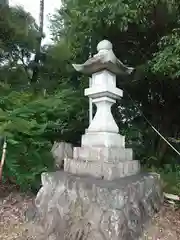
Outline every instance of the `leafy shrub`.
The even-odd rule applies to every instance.
[[[39,96],[33,94],[29,92],[12,92],[6,96],[2,97],[0,105],[0,136],[7,136],[7,157],[5,162],[4,177],[17,184],[24,190],[36,190],[39,188],[41,172],[51,171],[53,167],[53,160],[50,151],[54,140],[63,140],[75,142],[80,138],[81,131],[83,131],[85,127],[83,124],[84,112],[83,113],[84,105],[84,99],[82,98],[80,93],[67,86],[61,85],[62,89],[53,95]],[[72,137],[74,134],[74,140]]]
[[[148,169],[148,171],[155,172],[159,173],[161,177],[163,185],[163,191],[169,193],[180,195],[180,165],[174,164],[167,164],[162,167],[163,168],[158,168],[152,167]]]

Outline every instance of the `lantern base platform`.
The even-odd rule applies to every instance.
[[[81,160],[68,159],[64,159],[64,171],[67,172],[78,175],[83,176],[88,176],[86,175],[92,176],[98,179],[114,180],[115,179],[122,178],[128,176],[134,175],[140,172],[140,165],[138,160],[134,160],[116,163],[104,162],[97,162],[93,161],[93,162]]]
[[[114,180],[115,179],[133,175],[140,173],[140,166],[139,161],[133,159],[133,153],[132,149],[127,149],[121,146],[124,139],[124,137],[119,134],[103,132],[93,133],[87,133],[82,136],[82,147],[75,147],[73,150],[73,158],[64,158],[64,171],[82,176],[87,175],[92,176],[98,179]],[[118,139],[121,142],[120,147],[115,147],[109,146],[107,147],[100,144],[109,145],[107,140],[108,136],[111,143],[113,139],[113,145],[119,145]],[[89,146],[83,146],[86,142]],[[118,140],[115,143],[114,139]],[[104,140],[104,136],[106,136]],[[95,146],[91,145],[95,144]]]
[[[80,160],[84,160],[94,162],[101,162],[116,163],[133,160],[133,151],[131,148],[115,147],[74,147],[73,150],[73,159],[76,161]]]

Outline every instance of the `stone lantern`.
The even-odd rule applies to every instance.
[[[125,149],[125,137],[119,134],[119,129],[115,121],[111,111],[111,106],[115,103],[117,99],[123,96],[123,91],[116,87],[116,75],[132,74],[133,69],[124,65],[121,61],[117,59],[113,52],[112,45],[108,40],[103,40],[98,44],[97,49],[98,53],[83,64],[75,64],[73,65],[76,70],[85,74],[92,75],[92,84],[90,88],[85,89],[85,95],[92,99],[92,102],[96,105],[97,109],[96,113],[84,135],[82,136],[81,147],[74,148],[74,152],[73,159],[65,159],[65,171],[76,174],[83,175],[91,175],[95,177],[109,180],[132,175],[138,173],[140,169],[139,162],[135,160],[132,161],[133,155],[132,149]]]
[[[76,70],[86,74],[92,75],[92,86],[85,90],[85,95],[91,98],[93,102],[97,107],[96,114],[82,138],[81,147],[75,147],[73,151],[73,158],[64,158],[64,171],[55,172],[42,174],[42,186],[36,198],[36,204],[38,215],[38,227],[41,226],[40,239],[47,240],[105,240],[136,240],[141,236],[145,223],[151,218],[153,214],[159,210],[163,199],[159,175],[155,173],[140,173],[140,167],[139,162],[133,159],[133,154],[132,149],[125,148],[125,138],[119,134],[119,130],[113,117],[111,111],[111,107],[118,97],[122,97],[123,92],[116,87],[116,74],[130,74],[134,70],[125,66],[121,61],[117,59],[112,50],[112,45],[109,41],[105,40],[98,44],[98,53],[83,64],[79,65],[73,65]]]

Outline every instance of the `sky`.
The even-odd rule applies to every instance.
[[[26,11],[30,12],[33,17],[35,18],[37,23],[39,24],[39,12],[40,6],[39,8],[40,2],[40,0],[9,0],[10,5],[13,6],[18,5],[23,6]],[[48,14],[53,14],[57,8],[59,8],[61,4],[61,0],[44,0],[45,4],[45,8],[44,25],[44,31],[46,35],[45,43],[51,42],[50,41],[50,32],[48,29],[48,25],[49,23],[48,18]]]

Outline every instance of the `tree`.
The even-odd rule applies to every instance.
[[[40,21],[39,28],[39,35],[37,41],[38,42],[35,55],[34,59],[33,72],[31,81],[34,83],[36,83],[38,79],[39,71],[39,63],[41,55],[41,44],[43,36],[44,19],[44,0],[40,0],[40,10],[39,17]]]
[[[163,140],[156,135],[144,119],[144,114],[150,121],[166,138],[173,137],[178,137],[179,133],[179,88],[179,20],[180,2],[175,0],[169,1],[159,1],[155,0],[151,1],[138,0],[128,1],[118,1],[112,0],[100,1],[69,1],[63,0],[61,9],[52,17],[52,32],[55,42],[60,42],[63,38],[68,43],[73,54],[72,61],[77,62],[82,62],[88,58],[90,47],[94,53],[96,45],[101,39],[108,38],[113,44],[116,55],[123,61],[129,65],[136,67],[136,73],[133,79],[118,79],[118,85],[125,90],[125,95],[120,104],[126,108],[130,106],[127,111],[121,110],[115,112],[120,126],[123,132],[122,126],[128,126],[140,133],[142,146],[140,153],[137,157],[150,159],[149,163],[161,165],[174,156],[172,151]],[[139,109],[138,111],[127,95],[127,91]],[[89,38],[93,39],[92,46],[89,45]],[[134,138],[129,131],[129,140]],[[124,113],[125,124],[121,121]],[[156,160],[153,163],[152,159]]]
[[[43,50],[44,54],[38,66],[38,81],[35,86],[31,79],[30,71],[33,67],[32,54],[37,53],[39,30],[33,18],[22,9],[18,8],[4,8],[0,17],[0,32],[6,31],[0,37],[1,41],[0,76],[0,90],[1,94],[0,109],[0,136],[7,138],[8,149],[7,150],[7,159],[5,165],[4,178],[19,185],[25,189],[31,189],[35,190],[39,187],[40,181],[40,175],[42,171],[46,171],[52,169],[53,161],[50,151],[54,141],[59,140],[71,141],[72,143],[77,144],[84,129],[86,124],[84,110],[84,105],[86,105],[86,100],[83,96],[81,90],[70,84],[69,78],[69,69],[66,69],[65,60],[67,63],[72,54],[67,55],[68,49],[63,43],[53,46],[44,46]],[[41,89],[47,89],[45,96]],[[64,54],[61,53],[64,49]]]
[[[38,29],[35,21],[30,14],[26,13],[22,8],[13,8],[5,7],[0,10],[0,27],[1,31],[0,38],[0,64],[1,62],[0,69],[1,72],[0,76],[1,82],[5,82],[14,86],[23,88],[28,85],[30,81],[29,66],[31,61],[31,57],[35,52],[37,42],[36,38],[38,34]]]
[[[156,134],[142,116],[146,116],[155,127],[167,138],[179,138],[180,129],[179,124],[180,99],[179,92],[179,29],[180,3],[176,0],[168,1],[164,0],[156,1],[135,0],[121,1],[110,0],[102,1],[95,1],[63,0],[61,9],[52,18],[51,26],[54,44],[46,46],[41,46],[39,28],[32,17],[21,9],[5,7],[0,9],[0,91],[1,95],[0,106],[0,135],[8,138],[8,150],[4,177],[15,176],[12,180],[24,187],[36,188],[41,172],[51,168],[52,159],[50,153],[53,141],[64,140],[79,145],[81,136],[88,124],[88,99],[83,96],[84,88],[88,86],[88,78],[74,71],[71,63],[83,63],[89,56],[89,52],[95,53],[97,43],[106,37],[113,43],[116,56],[125,63],[136,68],[135,76],[127,77],[119,77],[116,84],[124,90],[124,96],[112,110],[122,133],[127,136],[127,145],[135,149],[136,157],[148,166],[153,165],[160,167],[176,158],[172,151]],[[32,59],[32,55],[38,56],[36,59],[38,64]],[[35,79],[31,74],[31,70],[34,71]],[[46,94],[41,90],[46,88]]]
[[[1,0],[0,2],[0,6],[1,5],[5,6],[3,5],[9,5],[9,1],[7,0]]]
[[[21,8],[10,8],[4,4],[0,10],[1,14],[0,19],[0,27],[1,31],[0,40],[0,80],[1,82],[0,87],[2,96],[1,103],[2,107],[5,109],[6,107],[2,99],[4,94],[8,94],[10,91],[10,86],[17,90],[23,90],[24,86],[28,87],[29,79],[28,64],[35,45],[34,36],[37,33],[34,19]],[[0,175],[0,182],[2,177],[2,171],[5,160],[7,142],[6,139],[6,135],[4,135],[4,140],[2,156],[1,160]],[[3,133],[0,137],[2,138]],[[29,41],[26,40],[29,38]]]

